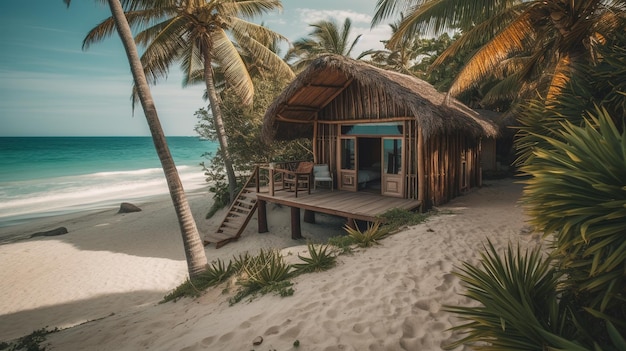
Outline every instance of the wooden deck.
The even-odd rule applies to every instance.
[[[294,192],[278,191],[272,196],[268,193],[257,193],[257,199],[263,201],[270,202],[317,212],[348,218],[373,222],[381,215],[391,209],[396,208],[408,210],[413,210],[419,207],[419,201],[412,199],[406,199],[389,197],[366,192],[332,191],[319,189],[309,195],[304,192],[299,193],[298,199],[294,197]]]
[[[293,192],[283,190],[274,192],[274,196],[263,188],[256,194],[258,202],[258,210],[259,232],[267,232],[267,224],[265,202],[275,203],[291,207],[292,211],[291,220],[292,238],[296,239],[301,237],[300,230],[300,209],[305,210],[304,221],[309,222],[314,222],[314,213],[317,212],[346,218],[348,225],[353,225],[355,220],[360,220],[370,222],[380,221],[380,216],[391,209],[398,208],[408,210],[416,210],[420,204],[418,200],[389,197],[366,192],[333,191],[319,189],[309,194],[305,192],[299,193],[297,199]]]

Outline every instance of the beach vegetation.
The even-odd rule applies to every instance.
[[[265,142],[262,133],[263,118],[267,108],[284,87],[287,81],[279,79],[267,78],[260,74],[251,76],[255,86],[255,97],[252,105],[248,106],[242,105],[240,100],[228,86],[220,94],[225,131],[229,138],[229,149],[237,177],[237,192],[241,190],[242,186],[252,173],[256,164],[278,160],[311,159],[311,140],[276,141],[269,144]],[[222,208],[230,204],[230,188],[221,153],[207,153],[203,156],[210,161],[201,164],[205,173],[206,180],[210,185],[209,189],[213,194],[213,204],[205,218],[210,218]],[[195,114],[198,121],[194,130],[204,139],[216,141],[217,137],[215,133],[216,128],[210,110],[201,107]]]
[[[567,325],[564,311],[559,311],[557,286],[560,276],[549,257],[545,257],[539,247],[522,252],[519,246],[515,249],[510,245],[502,257],[489,240],[477,266],[465,262],[455,273],[467,289],[463,295],[472,300],[480,303],[480,306],[447,306],[446,310],[455,313],[462,322],[451,329],[463,333],[465,337],[445,347],[452,349],[464,344],[470,344],[477,350],[542,350],[547,344],[560,349],[575,350],[580,348],[572,344],[575,328]],[[553,342],[546,344],[547,338]]]
[[[481,92],[472,103],[481,107],[499,101],[508,102],[514,106],[523,105],[538,94],[549,100],[555,100],[564,90],[579,64],[594,64],[602,57],[597,53],[607,38],[623,29],[622,19],[626,11],[622,1],[608,0],[592,0],[574,1],[558,0],[550,1],[496,0],[479,2],[460,0],[381,0],[377,3],[371,26],[379,25],[388,18],[402,14],[400,23],[385,46],[392,48],[397,47],[405,40],[423,35],[439,35],[447,32],[458,31],[462,35],[456,40],[432,62],[430,69],[443,68],[470,50],[472,54],[463,63],[463,67],[449,87],[448,93],[455,97],[468,90],[478,88]]]
[[[45,328],[41,328],[12,342],[0,342],[0,350],[5,351],[45,351],[47,347],[40,345],[45,342],[47,338],[47,335],[59,331],[59,328],[49,329]]]
[[[382,220],[384,228],[391,233],[399,230],[404,227],[411,226],[423,223],[426,219],[428,215],[421,213],[398,208],[394,208],[387,211],[381,215]]]
[[[308,252],[308,257],[298,254],[298,258],[304,263],[297,263],[292,265],[294,270],[293,273],[295,275],[313,272],[319,272],[327,270],[335,266],[336,264],[336,257],[329,249],[329,245],[317,245],[310,242],[307,244]]]
[[[503,350],[517,349],[626,350],[626,230],[626,189],[624,182],[626,171],[626,93],[626,33],[621,32],[603,38],[605,44],[597,47],[598,62],[594,64],[578,64],[558,98],[551,100],[546,98],[531,100],[521,108],[520,125],[515,145],[518,151],[518,163],[524,185],[521,203],[530,217],[530,222],[550,245],[546,250],[548,255],[540,259],[520,260],[521,253],[510,250],[500,259],[492,248],[484,255],[478,268],[465,264],[457,270],[467,291],[464,295],[481,304],[480,308],[446,307],[458,314],[465,323],[453,329],[464,334],[463,340],[451,345],[469,344],[476,349]],[[508,295],[497,289],[516,275],[519,283],[508,288]],[[543,271],[545,279],[537,279],[536,274]],[[512,311],[516,312],[515,321],[510,320]],[[537,296],[529,302],[528,296]]]
[[[208,264],[207,269],[191,279],[187,279],[184,283],[180,285],[164,297],[161,303],[172,301],[175,301],[183,297],[197,297],[201,295],[203,291],[210,287],[215,286],[225,281],[233,275],[236,271],[231,260],[227,264],[219,259]]]
[[[184,191],[180,177],[166,141],[165,135],[160,122],[154,100],[152,96],[146,75],[150,72],[150,64],[140,59],[135,41],[132,34],[131,26],[143,23],[143,18],[136,13],[132,16],[126,16],[122,3],[117,0],[107,0],[112,16],[93,29],[83,41],[83,49],[87,49],[92,44],[117,31],[126,53],[134,83],[133,90],[141,104],[154,144],[157,155],[161,163],[176,214],[180,225],[189,276],[193,277],[203,271],[207,263],[207,259],[201,239]],[[137,10],[140,3],[133,1],[123,2],[130,7],[126,10]],[[70,5],[71,0],[63,0],[66,5]],[[157,17],[161,17],[164,12],[158,11]]]
[[[535,144],[521,169],[526,175],[522,202],[531,217],[531,224],[552,241],[548,259],[540,260],[537,253],[522,255],[509,249],[502,260],[491,246],[478,268],[465,263],[457,273],[467,288],[466,296],[482,304],[480,308],[448,307],[467,322],[453,329],[467,334],[464,338],[450,346],[468,343],[479,349],[499,350],[522,349],[623,350],[626,346],[626,276],[623,271],[626,264],[626,188],[623,183],[626,172],[626,136],[624,121],[619,128],[605,109],[598,107],[594,112],[588,112],[580,125],[566,120],[559,122],[559,128],[546,135],[534,134],[543,142]]]
[[[351,236],[347,235],[340,235],[332,237],[328,239],[328,244],[332,246],[338,250],[340,254],[349,254],[353,252],[353,248],[356,244],[355,240]]]
[[[381,222],[375,222],[373,223],[368,223],[367,228],[368,229],[362,230],[357,226],[353,228],[346,225],[344,229],[347,233],[354,241],[357,246],[362,247],[368,247],[379,244],[378,241],[383,239],[389,235],[389,231],[385,228],[381,228]]]
[[[265,250],[261,249],[259,253],[255,256],[246,255],[242,257],[236,265],[239,269],[236,276],[236,282],[240,287],[234,297],[230,299],[231,305],[236,303],[249,296],[253,297],[259,294],[275,293],[281,296],[291,296],[294,292],[292,286],[293,285],[289,280],[292,276],[291,271],[293,267],[286,262],[278,250],[272,249]]]

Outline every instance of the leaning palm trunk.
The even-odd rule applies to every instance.
[[[214,85],[212,61],[209,53],[205,50],[204,55],[204,74],[207,91],[217,136],[220,146],[220,151],[222,155],[229,183],[229,190],[230,202],[234,201],[236,195],[237,183],[232,160],[228,147],[228,143],[225,129],[221,111],[219,98]]]
[[[156,150],[164,171],[170,193],[178,219],[183,240],[188,268],[189,276],[193,277],[206,269],[207,260],[197,227],[185,195],[183,187],[165,138],[144,72],[130,28],[119,0],[108,0],[114,21],[122,42],[126,51],[131,70],[140,101],[149,126]]]

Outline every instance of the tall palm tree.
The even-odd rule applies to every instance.
[[[266,46],[254,38],[287,39],[265,27],[245,20],[282,7],[280,0],[127,0],[127,16],[129,24],[141,30],[135,37],[137,43],[146,47],[141,59],[147,76],[153,83],[166,76],[171,65],[179,63],[185,76],[183,86],[198,81],[198,71],[202,74],[206,87],[221,153],[228,178],[231,202],[236,195],[237,183],[232,160],[228,148],[228,142],[220,107],[220,100],[216,87],[216,69],[223,75],[223,79],[241,98],[244,105],[252,104],[254,88],[245,64],[237,47],[244,47],[253,54],[255,59],[280,76],[294,77],[293,73],[288,65]],[[85,46],[97,41],[110,34],[113,28],[112,19],[109,18],[90,31],[84,41]]]
[[[434,66],[442,65],[465,47],[479,44],[480,47],[457,76],[449,90],[450,94],[457,95],[487,78],[496,79],[499,83],[493,86],[487,98],[494,99],[500,97],[511,98],[519,96],[525,97],[537,91],[550,100],[557,97],[570,80],[576,64],[587,62],[593,63],[597,57],[597,48],[611,32],[622,29],[618,20],[626,15],[626,4],[621,0],[489,0],[475,1],[453,0],[379,0],[372,26],[399,10],[410,11],[390,41],[392,45],[407,36],[412,36],[417,33],[446,31],[452,28],[459,28],[464,34],[434,62]]]
[[[129,24],[126,19],[120,0],[107,0],[112,14],[113,21],[125,49],[138,95],[148,123],[156,150],[164,171],[170,193],[178,219],[183,241],[190,278],[194,277],[206,269],[207,259],[194,218],[192,214],[179,176],[169,149],[159,120],[157,111],[135,44]],[[63,0],[69,6],[71,0]]]
[[[299,71],[310,64],[316,58],[324,54],[335,54],[345,56],[349,56],[361,37],[360,33],[355,39],[350,42],[352,24],[350,19],[346,18],[341,29],[336,21],[332,20],[322,20],[310,25],[313,29],[306,38],[302,38],[294,42],[292,47],[287,54],[285,58],[286,61],[295,60],[293,65],[295,71]]]

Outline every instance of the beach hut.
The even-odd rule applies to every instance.
[[[352,192],[370,192],[384,196],[418,200],[422,210],[444,203],[470,189],[481,185],[481,139],[497,137],[497,128],[493,123],[458,101],[439,92],[430,84],[415,77],[381,69],[366,63],[341,56],[327,55],[315,60],[288,85],[267,110],[263,128],[264,135],[269,140],[291,140],[305,137],[312,139],[314,164],[326,164],[334,176],[336,189]]]

